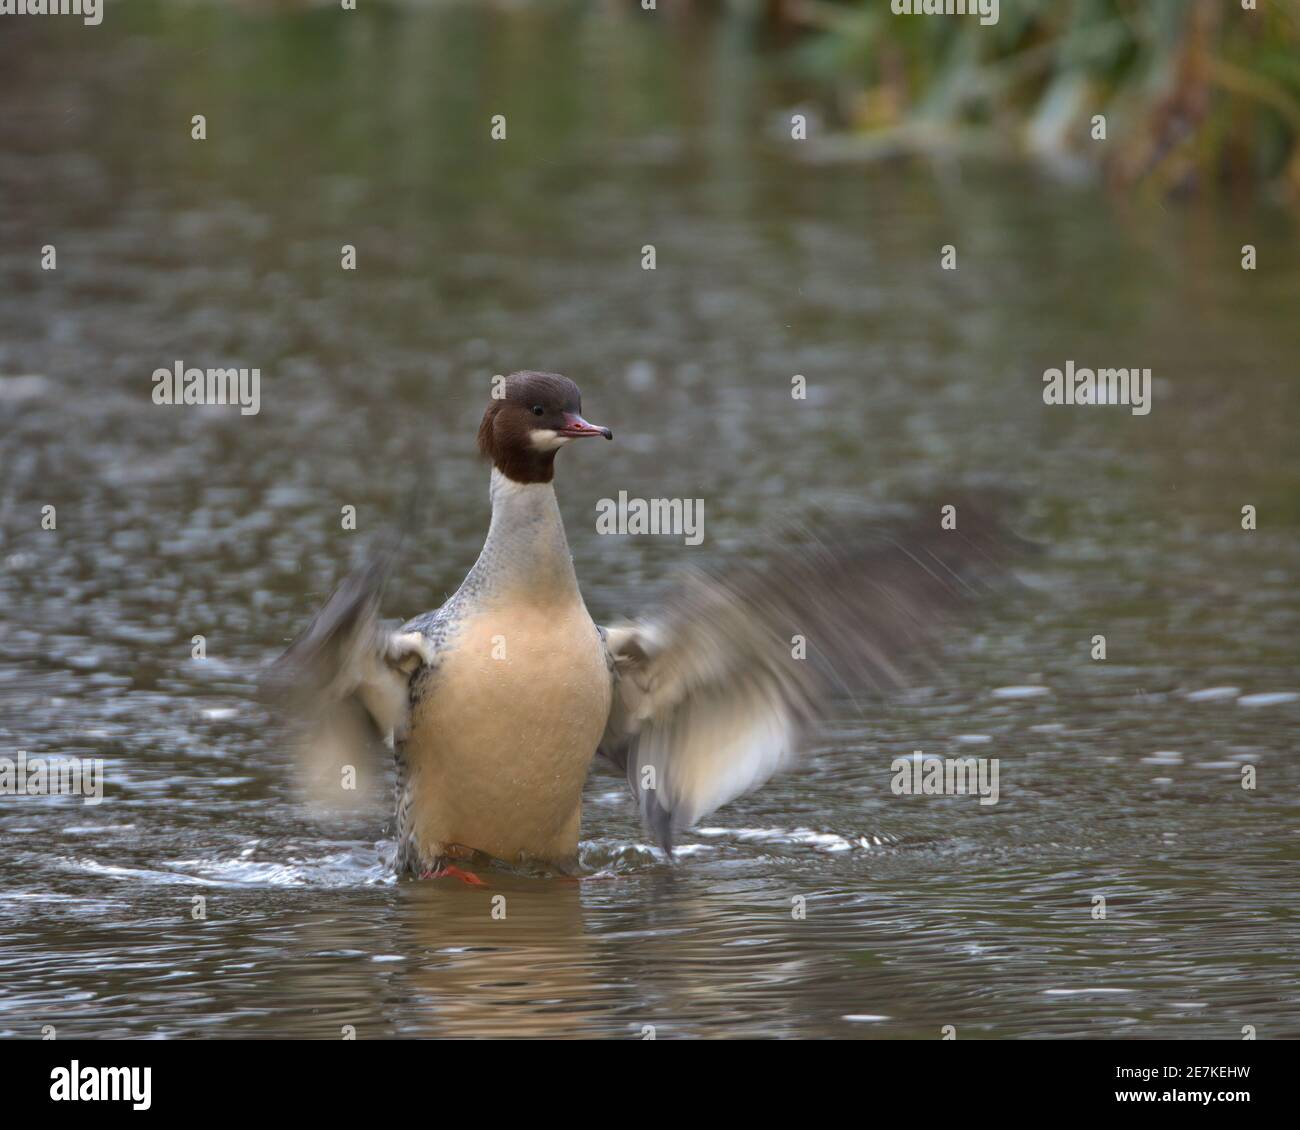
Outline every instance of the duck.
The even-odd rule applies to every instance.
[[[894,530],[863,525],[828,533],[807,522],[786,530],[761,559],[686,568],[656,607],[598,626],[583,599],[554,487],[556,457],[568,446],[589,439],[613,440],[613,431],[584,418],[580,388],[561,374],[529,370],[512,373],[496,386],[478,427],[477,448],[489,465],[490,522],[482,549],[460,586],[443,605],[402,622],[381,620],[383,596],[398,551],[384,550],[337,586],[309,624],[272,666],[268,681],[292,718],[305,759],[334,768],[357,765],[371,748],[391,749],[396,772],[392,867],[400,874],[481,882],[465,861],[578,872],[584,782],[598,759],[622,774],[647,830],[670,861],[682,832],[792,764],[836,695],[896,690],[934,649],[941,624],[1004,575],[1011,538],[996,513],[963,503],[956,526],[928,507]]]

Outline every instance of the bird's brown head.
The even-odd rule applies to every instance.
[[[590,424],[581,415],[581,393],[574,382],[559,374],[524,371],[514,373],[498,384],[493,399],[484,414],[478,433],[479,449],[503,475],[518,483],[543,483],[552,481],[554,458],[559,449],[575,439],[600,436],[613,439],[611,429]]]

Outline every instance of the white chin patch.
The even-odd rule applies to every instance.
[[[572,437],[559,435],[555,429],[534,429],[529,432],[530,443],[534,450],[545,452],[557,450],[570,442]]]

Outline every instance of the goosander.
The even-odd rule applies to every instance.
[[[578,386],[559,374],[525,371],[508,376],[483,414],[478,449],[490,462],[491,521],[484,547],[462,584],[445,604],[397,626],[379,621],[382,592],[394,557],[388,552],[343,581],[273,668],[273,680],[305,719],[304,748],[327,765],[356,765],[377,738],[391,746],[396,764],[395,866],[399,873],[467,876],[452,861],[476,858],[576,869],[584,779],[597,753],[622,770],[646,825],[671,859],[675,837],[723,804],[758,787],[791,761],[834,692],[898,687],[910,661],[925,654],[941,618],[998,574],[1011,539],[976,507],[962,507],[957,529],[944,528],[938,507],[892,537],[864,530],[827,540],[805,530],[762,565],[691,570],[658,610],[604,628],[593,623],[579,588],[553,484],[556,453],[579,438],[614,438],[610,429],[585,420]]]

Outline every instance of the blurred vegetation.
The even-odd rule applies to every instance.
[[[1013,146],[1041,157],[1101,170],[1108,180],[1162,193],[1200,191],[1264,184],[1280,187],[1292,199],[1300,198],[1300,0],[1258,0],[1256,10],[1243,9],[1241,0],[1000,0],[998,23],[984,27],[977,16],[895,15],[888,0],[765,0],[763,13],[769,32],[787,45],[805,70],[831,86],[836,117],[862,144],[887,150],[957,144]],[[1106,116],[1106,141],[1094,140],[1092,118]]]

